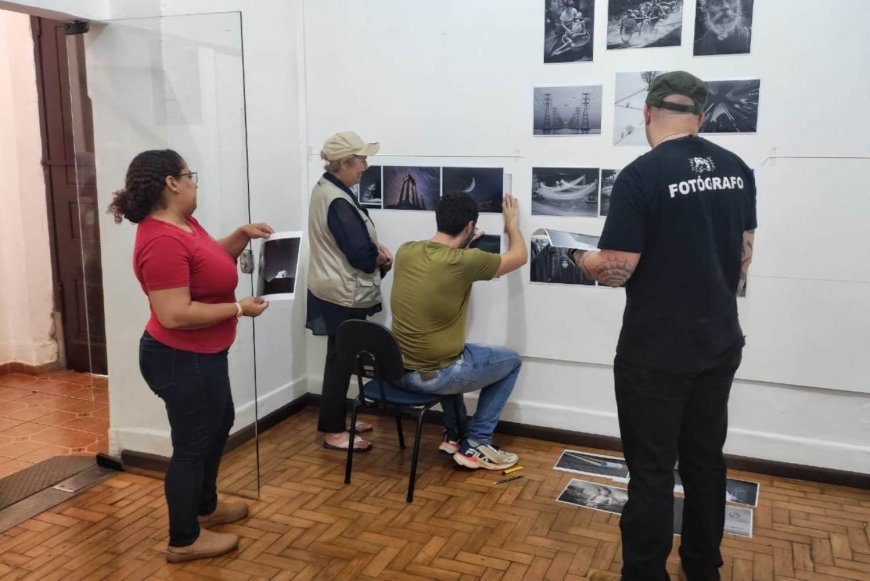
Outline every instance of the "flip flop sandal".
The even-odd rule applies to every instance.
[[[373,426],[366,422],[359,420],[356,423],[356,433],[358,434],[365,433],[369,432],[373,430]],[[349,431],[349,425],[346,426],[347,431]]]
[[[344,451],[346,452],[348,450],[349,440],[342,443],[338,445],[333,445],[324,440],[322,446],[324,449]],[[366,446],[362,447],[355,447],[354,450],[355,453],[366,452],[371,450],[373,446],[371,442],[366,442]],[[364,440],[362,438],[356,437],[355,443],[363,442]]]

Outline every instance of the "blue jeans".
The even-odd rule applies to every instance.
[[[166,473],[164,487],[169,513],[170,545],[176,547],[191,545],[199,536],[198,515],[209,514],[215,510],[218,500],[216,484],[220,461],[234,420],[234,406],[230,389],[228,370],[227,351],[211,354],[196,353],[172,348],[159,342],[145,331],[140,341],[140,369],[144,379],[154,393],[164,401],[170,425],[173,453]]]
[[[466,344],[462,354],[454,363],[440,370],[428,372],[415,371],[405,375],[398,386],[409,391],[431,394],[452,395],[480,391],[476,413],[467,424],[467,430],[463,437],[473,446],[492,443],[492,434],[516,382],[521,366],[520,356],[512,349],[475,344]],[[458,432],[466,417],[464,401],[459,407],[461,417],[457,417],[453,406],[446,397],[442,407],[445,428]]]

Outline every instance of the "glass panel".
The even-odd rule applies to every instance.
[[[89,140],[83,126],[76,130],[76,149],[79,156],[93,158],[95,152],[102,190],[121,188],[126,168],[136,154],[151,149],[174,149],[198,175],[197,219],[214,238],[221,238],[249,220],[246,135],[241,18],[239,13],[212,14],[136,19],[94,23],[84,37],[87,54],[87,94],[92,103],[96,139]],[[256,420],[256,394],[252,319],[242,318],[235,342],[229,352],[229,371],[236,416],[230,439],[231,451],[225,454],[219,480],[220,490],[257,498],[259,493]],[[102,209],[92,205],[85,208],[89,185],[94,183],[94,173],[82,168],[77,174],[82,223],[87,225],[92,213]],[[143,389],[143,383],[129,374],[135,362],[128,354],[119,354],[111,360],[121,362],[118,373],[130,378],[130,389]],[[104,234],[103,243],[123,241],[117,252],[132,254],[132,229],[121,235],[120,230]],[[254,294],[252,276],[239,272],[238,297]],[[144,426],[168,439],[168,424],[164,420],[161,426]],[[123,315],[115,305],[121,300],[113,296],[109,302],[109,317]],[[124,323],[140,334],[145,322],[138,319]],[[111,191],[100,191],[101,206],[105,207],[111,199]],[[127,332],[112,331],[119,324],[109,321],[110,332],[128,339]],[[137,301],[132,285],[122,287],[131,293],[122,300]],[[113,397],[121,397],[125,386],[112,388]],[[123,442],[124,447],[135,450],[136,440]],[[78,37],[68,37],[68,45],[75,44]],[[132,277],[131,271],[111,275]],[[90,259],[83,245],[83,262]],[[88,303],[89,312],[99,305]],[[114,259],[103,264],[120,264]]]

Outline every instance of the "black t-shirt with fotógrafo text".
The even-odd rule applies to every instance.
[[[611,193],[610,207],[598,248],[642,254],[639,263],[625,286],[627,299],[616,356],[627,362],[647,367],[676,372],[696,372],[712,367],[745,342],[738,320],[736,297],[742,254],[743,231],[756,229],[756,195],[754,174],[737,155],[698,136],[690,136],[664,142],[620,171]]]

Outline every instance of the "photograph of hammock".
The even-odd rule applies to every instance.
[[[599,168],[533,168],[532,185],[532,215],[540,215],[584,217],[597,217],[599,213]]]

